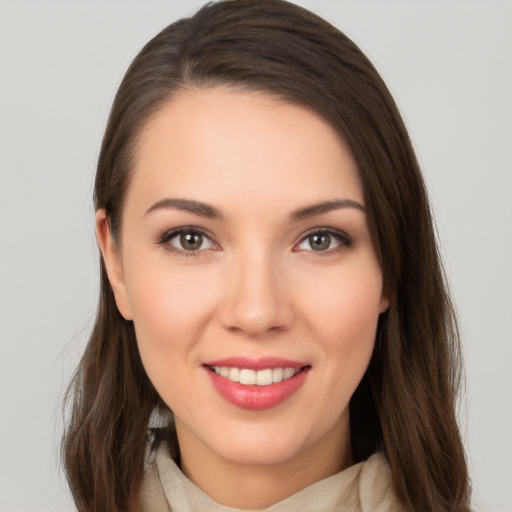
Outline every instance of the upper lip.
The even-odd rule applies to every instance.
[[[205,366],[232,367],[246,369],[258,370],[280,368],[292,368],[299,369],[309,365],[307,363],[289,359],[269,356],[258,358],[253,358],[233,356],[226,358],[206,361],[202,363]]]

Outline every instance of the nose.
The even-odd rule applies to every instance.
[[[270,332],[283,331],[289,329],[294,320],[294,312],[291,297],[282,273],[270,254],[254,254],[231,261],[219,311],[219,318],[224,327],[230,331],[242,333],[250,337],[257,337]]]

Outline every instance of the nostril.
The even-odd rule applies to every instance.
[[[294,317],[291,304],[285,298],[269,297],[265,299],[257,295],[250,297],[236,297],[231,299],[225,303],[219,313],[219,317],[222,325],[232,333],[242,333],[251,337],[255,337],[265,333],[275,333],[289,329],[293,322]]]

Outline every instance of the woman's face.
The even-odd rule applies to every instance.
[[[156,390],[174,413],[184,466],[195,459],[259,465],[277,464],[301,460],[329,462],[334,470],[349,442],[348,402],[366,369],[372,353],[379,314],[386,309],[381,272],[369,234],[361,185],[355,163],[346,147],[329,124],[310,110],[258,93],[239,92],[223,88],[183,92],[165,105],[144,129],[136,151],[133,176],[125,199],[119,248],[111,241],[103,211],[97,212],[98,235],[119,309],[125,318],[133,320],[143,365]]]

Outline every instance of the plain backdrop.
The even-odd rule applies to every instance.
[[[115,90],[130,61],[145,42],[174,19],[190,13],[201,3],[197,1],[0,1],[0,512],[70,511],[74,510],[56,459],[62,427],[60,404],[62,393],[87,338],[96,306],[97,282],[97,254],[93,232],[92,181],[101,138]],[[468,387],[459,413],[474,485],[474,507],[480,511],[512,512],[512,2],[499,0],[401,1],[372,1],[312,0],[299,2],[323,16],[351,37],[375,63],[394,95],[410,131],[431,194],[443,257],[461,320]]]

